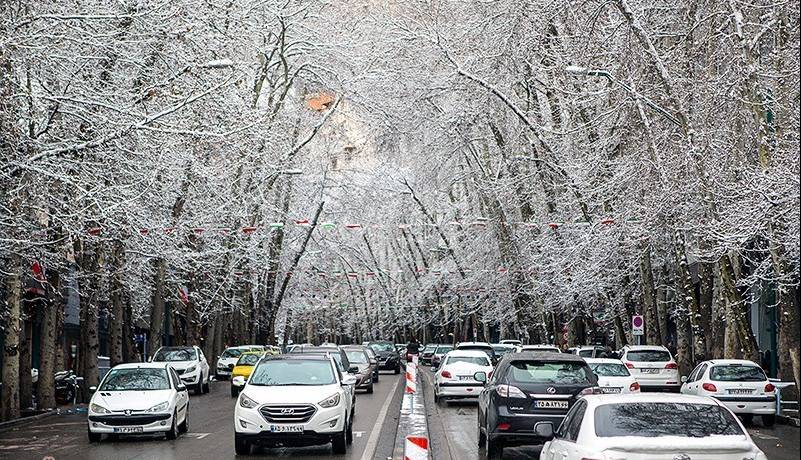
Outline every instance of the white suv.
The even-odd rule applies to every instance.
[[[621,360],[629,369],[632,375],[638,382],[642,390],[679,392],[681,384],[678,366],[667,348],[660,346],[626,346],[621,351]]]
[[[746,360],[712,360],[700,363],[690,374],[687,378],[683,378],[684,383],[681,389],[682,393],[713,397],[717,399],[733,412],[748,420],[754,415],[760,415],[764,426],[771,426],[775,424],[776,416],[776,388],[770,381],[762,369],[756,363]]]
[[[344,454],[353,439],[353,423],[354,407],[348,388],[355,384],[355,377],[340,373],[333,358],[327,354],[286,354],[262,358],[256,366],[241,391],[234,411],[235,449],[237,454],[248,455],[254,445],[310,446],[331,443],[335,454]]]
[[[201,349],[196,346],[166,346],[158,349],[151,359],[152,363],[167,363],[174,369],[182,381],[186,386],[195,390],[195,394],[208,393],[210,389],[209,383],[210,375],[210,371],[208,362]]]
[[[253,345],[242,345],[244,346],[227,347],[218,358],[216,366],[216,379],[221,380],[230,377],[233,369],[242,353],[249,351],[265,350],[265,346]]]

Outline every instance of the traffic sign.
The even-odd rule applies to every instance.
[[[643,316],[639,315],[633,315],[632,318],[632,336],[640,336],[644,335],[644,320]]]

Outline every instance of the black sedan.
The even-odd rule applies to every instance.
[[[388,341],[370,341],[367,346],[373,350],[377,356],[378,360],[378,370],[392,370],[395,374],[399,374],[401,370],[401,363],[400,356],[394,344]]]
[[[558,427],[568,411],[582,395],[600,393],[597,384],[597,378],[583,359],[578,356],[558,353],[543,353],[521,352],[507,355],[499,362],[493,375],[479,396],[478,419],[478,439],[480,448],[486,446],[488,457],[500,457],[504,446],[539,445],[549,440],[536,434],[534,428],[536,422],[548,421]],[[477,374],[476,378],[486,380],[486,376]]]

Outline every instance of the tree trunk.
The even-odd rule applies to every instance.
[[[79,345],[79,356],[82,363],[82,373],[86,387],[95,386],[99,383],[98,355],[99,345],[98,316],[98,303],[101,285],[100,280],[104,270],[105,258],[103,243],[96,243],[93,255],[86,242],[82,242],[78,245],[82,251],[81,258],[81,274],[83,278],[79,286],[81,306],[81,323],[82,339]]]
[[[9,273],[6,278],[6,292],[7,314],[5,323],[2,376],[2,400],[1,414],[3,422],[20,417],[19,382],[19,348],[21,304],[21,259],[19,255],[12,252],[8,266]]]
[[[719,265],[724,294],[727,298],[730,315],[727,315],[727,326],[733,328],[740,346],[743,358],[759,363],[758,349],[755,338],[748,322],[746,305],[744,300],[738,290],[736,285],[735,270],[731,256],[725,254],[721,259]]]
[[[19,387],[20,409],[29,409],[32,405],[32,360],[32,337],[31,302],[23,301],[23,316],[21,320],[20,334],[19,341],[20,345],[19,362]]]
[[[56,371],[56,349],[58,345],[57,317],[59,309],[63,308],[64,299],[61,294],[61,277],[59,271],[55,270],[50,277],[52,288],[48,289],[49,294],[43,306],[42,315],[42,324],[40,340],[40,356],[39,373],[37,387],[37,400],[39,409],[50,409],[56,407],[55,396],[54,375]]]
[[[111,314],[109,320],[109,350],[110,366],[113,367],[124,362],[123,350],[125,329],[123,295],[124,286],[122,281],[124,260],[124,247],[122,241],[116,240],[113,244],[111,260],[111,277],[110,290]]]
[[[164,329],[165,305],[165,287],[164,287],[166,272],[166,261],[161,258],[155,260],[155,268],[154,285],[151,303],[150,325],[150,329],[147,353],[151,358],[162,344]]]
[[[639,269],[641,278],[646,330],[646,343],[649,345],[655,345],[660,344],[661,337],[658,317],[657,302],[657,296],[655,290],[654,280],[651,261],[651,246],[647,241],[641,249]]]

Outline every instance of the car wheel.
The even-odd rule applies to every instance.
[[[478,425],[478,437],[477,435],[478,443],[478,448],[482,448],[486,447],[487,438],[483,431],[481,430],[480,425],[476,424]]]
[[[231,385],[230,389],[231,397],[235,398],[238,397],[240,391],[239,388],[233,385]]]
[[[246,440],[241,438],[239,435],[235,434],[235,453],[238,455],[249,455],[251,451],[251,447],[250,443]]]
[[[178,429],[179,433],[187,433],[189,430],[188,419],[189,421],[189,407],[187,402],[187,404],[186,411],[184,420],[180,425],[179,423]]]
[[[438,393],[435,387],[434,392],[434,402],[437,403],[438,403],[440,398]]]
[[[773,427],[775,424],[776,420],[776,416],[773,414],[769,415],[763,415],[761,416],[762,422],[765,427]]]
[[[373,394],[374,392],[374,388],[372,382],[368,388],[367,388],[366,392],[369,394]]]
[[[195,395],[199,395],[203,393],[203,389],[202,380],[199,379],[198,383],[195,386],[194,391]]]
[[[751,414],[742,414],[741,417],[744,425],[751,425],[753,422],[753,415]]]
[[[100,433],[94,433],[90,431],[92,430],[87,430],[88,432],[88,438],[90,443],[98,443],[100,442],[102,438],[102,434]]]
[[[167,431],[165,435],[167,440],[174,440],[178,438],[179,433],[177,425],[177,411],[173,413],[172,422],[169,431]]]
[[[336,434],[332,441],[332,449],[334,454],[338,455],[342,455],[346,453],[347,449],[347,441],[346,437],[347,437],[346,433],[347,429],[345,429],[340,433]]]
[[[353,423],[352,419],[348,421],[348,422],[346,434],[346,444],[351,445],[353,441]]]
[[[375,373],[373,378],[374,382],[378,382],[379,380],[379,376],[380,372],[377,372]]]
[[[503,452],[503,446],[499,440],[494,440],[490,437],[488,435],[486,441],[487,451],[487,455],[488,459],[498,459],[502,458]]]
[[[203,385],[203,393],[204,393],[208,394],[210,391],[210,384],[208,378],[205,383]]]
[[[397,364],[399,365],[395,368],[394,373],[396,375],[400,374],[400,364]]]

